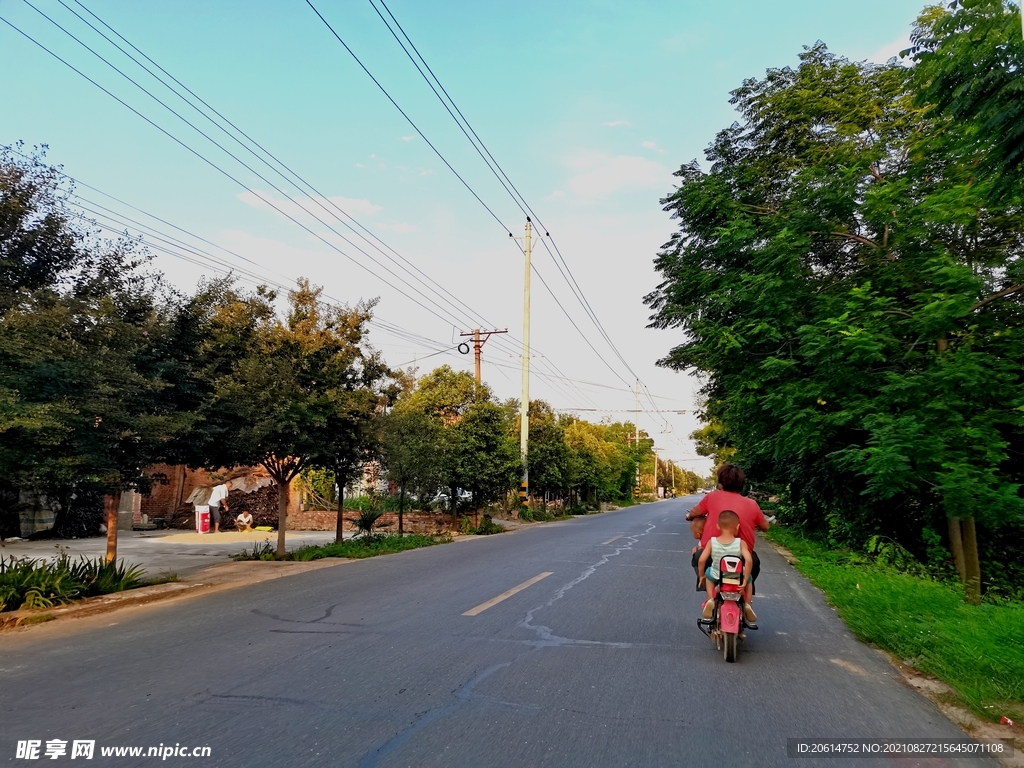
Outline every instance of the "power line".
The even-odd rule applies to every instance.
[[[88,76],[51,50],[15,26],[5,19],[0,19],[25,37],[46,52],[68,67],[95,86],[106,93],[141,118],[166,135],[185,149],[229,179],[259,198],[269,206],[288,219],[293,222],[328,246],[354,263],[398,292],[419,306],[440,319],[448,321],[431,308],[419,301],[408,293],[374,272],[347,253],[328,241],[284,210],[271,199],[270,201],[265,197],[257,193],[212,161],[173,135],[137,110],[115,95],[96,81]],[[150,97],[185,123],[190,127],[217,147],[226,154],[248,170],[256,175],[264,181],[274,187],[273,183],[239,158],[233,153],[228,150],[222,145],[181,115],[175,110],[118,68],[73,34],[30,3],[28,4],[41,15],[64,32],[66,34],[93,54]],[[180,98],[184,100],[206,118],[212,122],[221,130],[247,151],[259,160],[268,166],[271,170],[285,178],[281,171],[271,165],[263,158],[258,155],[232,135],[222,126],[218,125],[213,119],[206,115],[187,99],[168,85],[168,84],[115,43],[86,20],[69,8],[66,4],[62,3],[62,5],[76,15],[80,19],[87,24],[95,31],[102,36],[119,50],[145,69],[151,75],[157,78],[163,85],[171,90]],[[313,213],[314,218],[329,229],[372,261],[391,275],[409,287],[412,291],[420,296],[424,295],[418,290],[390,269],[379,262],[364,250],[355,244],[320,218]],[[593,346],[582,332],[582,331],[568,313],[564,306],[558,301],[550,287],[538,273],[538,275],[548,291],[556,301],[567,317],[597,356],[608,366],[610,370],[614,370]],[[301,181],[301,178],[273,156],[259,145],[261,150],[273,159],[280,165]],[[282,190],[277,190],[306,213],[311,213],[306,209],[302,205],[288,194]],[[83,5],[78,3],[87,11],[121,38],[125,39],[104,22],[97,16],[90,11]],[[243,133],[232,123],[221,116],[229,124],[249,139],[248,135]],[[321,208],[325,208],[322,203],[314,198],[314,200]],[[414,267],[419,274],[426,276],[422,271]],[[319,197],[327,199],[328,198],[317,191]],[[393,251],[392,249],[377,238],[376,239],[380,242]],[[352,228],[346,222],[342,222],[351,230]],[[561,377],[567,381],[574,381],[566,377]],[[209,107],[214,113],[219,115],[221,114]],[[193,93],[183,85],[181,86],[191,93]],[[347,214],[339,208],[340,212],[347,216]],[[305,184],[317,192],[311,185]],[[358,224],[353,218],[349,216],[352,221]],[[469,309],[464,303],[460,301],[462,305]],[[132,46],[136,50],[140,50],[134,46]],[[364,230],[366,228],[359,225]],[[160,68],[163,72],[167,71]],[[154,63],[154,66],[160,67]],[[173,79],[173,76],[167,75]],[[402,257],[404,261],[409,262]],[[145,57],[150,61],[149,57]],[[181,82],[176,80],[174,82]]]
[[[556,267],[585,311],[616,356],[634,378],[639,378],[616,347],[582,290],[557,245],[540,218],[519,191],[477,133],[406,32],[383,0],[377,0],[415,53],[415,58],[391,25],[376,6],[373,0],[368,1],[414,66],[488,168],[524,214],[531,216],[544,231],[546,239],[541,241]],[[549,239],[555,253],[546,245]],[[439,87],[444,96],[438,92]]]
[[[438,78],[414,43],[383,0],[377,0],[390,17],[391,22],[382,14],[373,0],[369,0],[372,7],[416,69],[490,171],[524,214],[533,218],[544,230],[545,237],[540,241],[576,299],[616,357],[636,380],[640,379],[614,343],[587,299],[560,250],[541,220],[502,168]],[[532,270],[577,332],[595,354],[623,384],[629,384],[602,356],[579,327],[533,264]],[[335,32],[334,34],[364,70],[420,134],[423,135],[407,115]],[[408,42],[408,48],[401,38]],[[645,384],[645,391],[650,394]],[[453,167],[445,161],[449,168]]]
[[[34,44],[75,72],[209,166],[258,198],[282,215],[319,240],[423,309],[447,323],[452,321],[378,274],[285,211],[271,200],[259,195],[247,185],[156,123],[41,43],[1,16],[3,22]],[[166,104],[70,32],[26,0],[28,5],[70,37],[205,138],[271,186],[275,185]],[[413,292],[423,296],[421,292],[365,252],[313,213],[314,218],[390,274],[405,283]],[[293,203],[302,208],[300,204],[283,190],[278,190]]]
[[[320,200],[327,199],[332,205],[337,210],[341,213],[348,219],[357,224],[364,231],[369,232],[350,215],[339,207],[332,201],[303,179],[279,160],[252,138],[197,95],[180,81],[172,75],[114,29],[107,23],[90,10],[79,0],[74,1],[100,23],[156,67],[209,110],[243,136],[251,143],[257,147],[262,152],[269,157],[279,166],[284,169],[284,172],[270,164],[266,159],[262,157],[242,142],[222,125],[205,113],[191,101],[171,86],[162,78],[150,69],[91,23],[71,8],[62,0],[58,0],[61,4],[64,7],[108,42],[120,51],[157,80],[168,89],[224,133],[250,154],[284,179],[298,182],[300,186],[304,186],[314,192],[316,196],[309,198],[329,214],[331,213],[326,208]],[[42,16],[60,29],[66,34],[88,50],[94,55],[117,72],[126,79],[174,115],[184,122],[191,128],[209,141],[226,154],[272,187],[276,186],[268,179],[239,158],[237,156],[207,134],[136,81],[89,46],[68,30],[26,0],[26,3],[35,10]],[[393,271],[379,262],[364,250],[350,240],[321,219],[318,215],[313,214],[314,218],[341,238],[347,243],[355,248],[393,277],[399,280],[415,292],[419,293],[415,287],[411,285],[403,278],[398,275]],[[277,205],[263,196],[259,195],[250,189],[250,192],[269,205],[280,213],[301,226],[315,236],[316,234],[300,223],[293,217],[286,213]],[[359,265],[363,268],[405,296],[436,316],[440,317],[437,313],[414,299],[405,292],[393,285],[393,284],[377,275],[360,263]],[[390,250],[404,262],[412,267],[421,275],[440,288],[436,282],[431,279],[421,270],[384,243],[381,239],[374,236],[375,239]],[[564,307],[559,303],[560,307],[566,315],[569,320],[599,358],[608,365],[601,355],[597,351],[568,314]],[[278,191],[307,213],[311,213],[307,209],[283,190],[278,189]],[[367,74],[370,74],[358,59],[344,43],[339,36],[339,40],[354,57]],[[468,306],[448,291],[441,289],[468,310]],[[431,143],[431,147],[452,170],[454,172],[454,168],[443,158],[435,147]],[[539,274],[538,275],[548,291],[557,302],[557,300],[550,288]],[[403,112],[402,113],[416,130],[422,134],[418,127],[409,119],[407,114]],[[334,249],[338,251],[357,264],[359,263],[349,255],[336,248]],[[349,230],[355,232],[351,225],[346,221],[339,219]],[[452,302],[443,297],[441,298],[453,308],[456,308]],[[327,244],[330,245],[325,239],[319,238]],[[379,86],[383,89],[379,82],[375,81]],[[376,249],[386,256],[379,248]],[[391,101],[398,107],[392,98]],[[229,176],[233,180],[237,182],[237,180]],[[477,194],[478,199],[483,202]],[[243,187],[249,189],[244,184]],[[470,310],[470,314],[475,314]],[[609,366],[609,370],[614,370]],[[389,96],[385,90],[385,94]]]
[[[202,105],[272,160],[277,167],[268,161],[174,87],[71,8],[62,0],[57,0],[69,11],[222,132],[247,152],[287,182],[295,183],[301,189],[307,189],[313,202],[401,269],[409,272],[410,268],[435,287],[431,290],[456,311],[468,313],[466,317],[453,321],[456,326],[469,319],[470,324],[476,324],[479,314],[458,297],[443,287],[412,262],[361,224],[332,199],[325,195],[171,74],[78,0],[74,0],[79,6],[158,69]],[[275,185],[159,99],[68,31],[40,11],[35,9],[41,15],[63,31],[194,130],[271,186]],[[316,215],[312,214],[314,218],[415,292],[420,293],[417,288],[375,259]],[[312,213],[284,191],[276,190],[307,213]],[[325,207],[323,199],[346,219],[340,218]],[[256,196],[283,214],[282,210],[262,196]],[[399,265],[392,256],[382,250],[380,245],[404,263]],[[484,318],[484,324],[494,324]],[[361,230],[357,232],[352,223]]]
[[[476,192],[454,168],[427,137],[423,133],[416,124],[398,104],[391,95],[355,54],[310,0],[305,0],[309,6],[338,41],[348,52],[360,67],[370,78],[397,110],[402,114],[417,133],[430,147],[438,157],[442,161],[503,229],[507,234],[512,235],[510,230]]]
[[[345,49],[357,64],[406,120],[410,125],[440,159],[512,239],[514,237],[509,229],[436,147],[426,136],[419,127],[359,58],[333,27],[316,8],[310,0],[305,1],[331,33]],[[531,270],[541,281],[545,288],[576,330],[592,350],[619,379],[628,384],[600,354],[572,318],[534,265]]]
[[[320,201],[324,200],[346,219],[337,219],[351,231],[359,236],[382,255],[394,261],[388,254],[381,250],[381,246],[403,262],[409,268],[433,285],[437,291],[458,303],[472,315],[478,315],[468,305],[433,279],[411,261],[374,234],[329,197],[321,192],[262,145],[169,72],[87,7],[79,0],[74,0],[82,9],[154,66],[187,93],[254,146],[277,166],[272,165],[229,131],[152,71],[70,7],[64,0],[58,2],[175,94],[239,145],[287,181],[294,183],[312,193],[311,198],[322,208],[330,214]],[[353,229],[349,222],[357,227],[360,231]]]

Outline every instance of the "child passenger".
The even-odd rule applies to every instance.
[[[723,510],[718,517],[719,536],[711,538],[700,556],[698,563],[698,573],[702,574],[699,579],[706,586],[707,599],[703,607],[703,617],[708,620],[712,617],[714,608],[715,586],[721,576],[719,568],[721,558],[725,556],[743,557],[744,569],[743,581],[746,594],[753,563],[750,551],[746,543],[738,537],[740,522],[738,514],[731,510]]]

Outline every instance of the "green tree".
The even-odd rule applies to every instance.
[[[307,465],[338,469],[359,454],[365,442],[366,425],[385,400],[388,370],[365,344],[365,325],[371,317],[372,303],[351,308],[328,305],[321,301],[322,290],[301,279],[297,288],[289,293],[289,310],[283,319],[274,309],[274,294],[262,288],[248,295],[225,284],[213,311],[208,339],[199,350],[214,392],[203,412],[201,456],[212,466],[263,465],[279,488],[278,555],[285,553],[286,518],[291,480]]]
[[[519,446],[510,438],[506,412],[498,405],[489,401],[482,400],[472,404],[457,422],[444,428],[440,458],[440,472],[445,486],[450,489],[453,519],[457,509],[457,492],[460,487],[472,492],[474,505],[479,506],[497,500],[515,486],[520,470]]]
[[[439,484],[439,456],[442,428],[438,421],[422,411],[398,405],[384,418],[382,427],[381,458],[389,479],[399,487],[398,535],[404,534],[403,518],[406,494],[410,488],[421,496],[434,491]]]
[[[729,444],[728,436],[720,420],[713,419],[700,429],[690,433],[690,439],[694,441],[697,454],[711,458],[716,466],[730,462],[735,458],[736,448]]]
[[[474,504],[480,505],[497,498],[510,488],[518,472],[518,449],[509,436],[509,410],[494,403],[490,390],[486,385],[477,385],[473,376],[465,372],[455,372],[448,366],[442,366],[419,379],[415,387],[400,399],[395,409],[405,414],[416,412],[424,414],[432,420],[438,429],[438,446],[435,458],[438,483],[450,491],[451,516],[456,517],[459,489],[472,491]]]
[[[173,346],[179,302],[155,276],[144,272],[146,258],[133,241],[103,242],[68,207],[59,172],[46,166],[40,153],[28,158],[17,149],[0,151],[0,371],[0,473],[6,485],[53,494],[72,486],[115,494],[126,488],[146,488],[142,467],[167,457],[168,446],[196,419],[175,395],[186,376]],[[116,523],[108,519],[108,559],[116,558]]]
[[[412,391],[408,395],[408,408],[427,413],[447,424],[455,423],[473,404],[479,401],[491,401],[492,395],[486,384],[477,385],[473,376],[465,371],[456,372],[448,366],[444,365],[421,377]]]
[[[924,531],[948,518],[952,552],[958,553],[957,531],[969,538],[957,560],[971,600],[979,598],[978,552],[973,545],[976,517],[992,532],[1003,524],[1021,525],[1022,501],[1011,451],[1021,444],[1023,351],[1020,340],[1021,306],[1012,289],[1024,232],[1019,201],[976,177],[974,152],[956,123],[931,117],[917,101],[917,73],[894,64],[881,66],[842,60],[820,44],[804,51],[799,68],[771,69],[763,80],[748,80],[732,94],[742,121],[719,133],[707,154],[711,169],[705,173],[695,161],[679,169],[680,188],[663,201],[681,228],[655,261],[665,280],[647,299],[654,326],[682,328],[687,337],[660,364],[704,373],[708,423],[718,421],[752,474],[787,485],[799,500],[818,510],[819,526],[835,541],[860,544],[873,533],[891,534],[920,553]]]
[[[562,497],[570,488],[570,451],[565,442],[564,425],[545,401],[531,401],[529,415],[529,437],[527,461],[531,494],[543,497]],[[515,422],[514,436],[518,437],[519,428],[518,417]]]

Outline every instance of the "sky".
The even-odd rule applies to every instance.
[[[184,291],[231,268],[242,282],[289,286],[304,276],[344,304],[379,297],[368,341],[394,366],[416,366],[421,375],[441,364],[472,372],[473,358],[458,351],[459,332],[506,327],[483,347],[483,378],[503,400],[521,395],[525,213],[492,173],[385,26],[370,0],[311,0],[369,75],[304,0],[146,0],[0,0],[0,122],[0,144],[48,145],[47,159],[79,183],[75,190],[98,223],[143,239],[168,281]],[[716,132],[735,120],[728,92],[770,68],[796,65],[801,48],[823,40],[833,52],[857,60],[884,61],[904,48],[923,0],[670,2],[490,0],[484,3],[391,1],[386,5],[542,226],[533,239],[531,397],[592,420],[633,420],[635,379],[642,381],[639,425],[652,436],[661,456],[702,474],[710,469],[687,436],[699,426],[699,380],[655,365],[682,338],[680,331],[651,330],[643,297],[660,282],[652,261],[675,228],[659,201],[674,190],[672,171],[702,154]],[[159,74],[127,41],[271,154],[269,159],[236,133],[222,131],[83,22],[84,18]],[[610,343],[569,286],[573,279]],[[110,67],[53,22],[111,62]]]

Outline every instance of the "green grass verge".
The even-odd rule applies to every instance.
[[[1024,715],[1024,605],[1016,603],[969,605],[963,601],[963,591],[956,585],[913,576],[874,564],[864,556],[847,551],[829,549],[786,528],[773,527],[766,537],[790,550],[799,560],[794,566],[826,594],[829,602],[859,639],[892,653],[908,665],[939,678],[954,688],[973,711],[991,720],[1003,714]]]
[[[451,538],[411,534],[400,536],[394,534],[355,539],[349,539],[339,544],[312,545],[300,548],[288,553],[282,557],[277,557],[273,543],[267,541],[251,550],[245,550],[235,556],[235,560],[274,560],[307,561],[331,557],[359,559],[398,552],[450,542]]]

